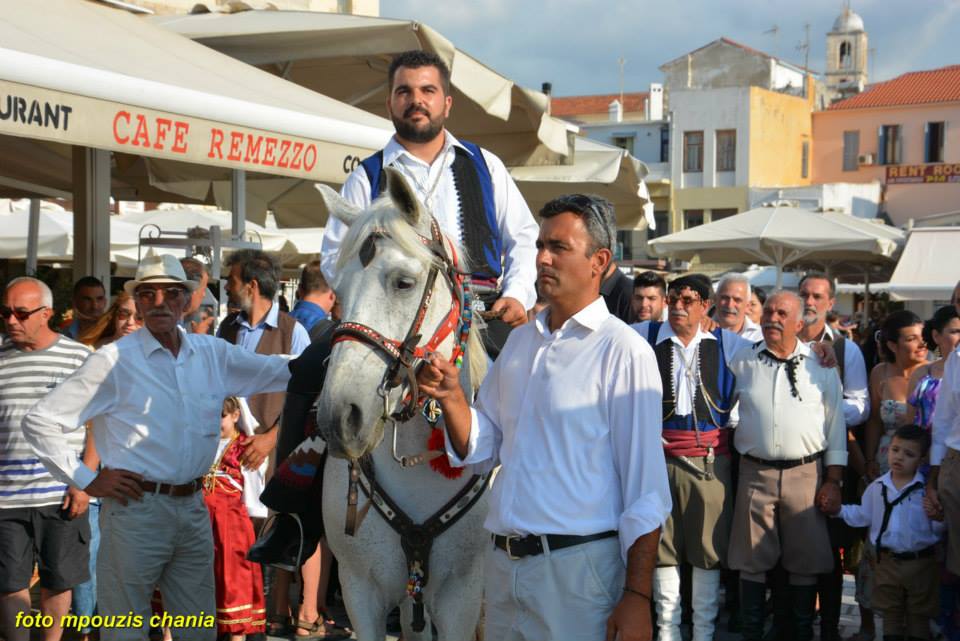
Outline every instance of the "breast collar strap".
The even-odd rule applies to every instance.
[[[400,422],[406,422],[414,416],[425,399],[420,395],[416,379],[417,366],[452,334],[457,333],[456,340],[449,361],[457,366],[464,351],[471,324],[471,308],[467,300],[468,295],[464,275],[459,269],[455,248],[446,241],[435,218],[431,217],[431,237],[420,236],[421,240],[440,261],[431,264],[417,312],[403,340],[389,338],[373,328],[363,324],[350,321],[343,322],[333,331],[333,342],[354,341],[365,343],[386,354],[388,358],[388,368],[377,392],[384,398],[385,408],[384,417]],[[450,309],[444,320],[426,343],[421,345],[421,328],[430,305],[436,280],[442,272],[453,295]],[[408,389],[399,409],[388,416],[387,397],[392,389],[401,386],[405,381]],[[383,230],[374,232],[379,237],[388,237]]]

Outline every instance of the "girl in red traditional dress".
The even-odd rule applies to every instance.
[[[242,401],[234,396],[224,400],[221,418],[221,439],[217,457],[204,481],[205,501],[211,518],[215,555],[214,563],[217,609],[216,616],[218,636],[229,634],[231,641],[241,641],[245,635],[265,632],[265,604],[261,570],[258,565],[246,560],[246,553],[255,540],[254,530],[243,499],[244,476],[241,470],[240,457],[248,440],[247,436],[240,432]]]

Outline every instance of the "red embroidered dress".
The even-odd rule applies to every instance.
[[[204,481],[204,496],[211,520],[215,554],[214,565],[217,610],[216,617],[218,635],[229,634],[251,634],[265,631],[265,604],[261,570],[259,566],[246,560],[246,553],[255,540],[253,527],[243,500],[243,479],[239,458],[248,439],[241,435],[229,440],[222,439],[218,457]]]

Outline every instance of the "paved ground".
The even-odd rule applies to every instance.
[[[854,598],[854,584],[852,576],[845,576],[843,603],[841,618],[841,635],[845,639],[859,630],[859,614]],[[724,616],[719,624],[715,641],[740,641],[740,635],[726,632],[726,620]],[[345,612],[333,610],[333,614],[339,622],[346,623]],[[877,623],[877,639],[882,639],[882,623],[878,618]],[[285,637],[267,637],[271,641],[286,641]],[[387,635],[388,641],[397,641],[398,637],[394,635]],[[41,641],[42,637],[38,634],[32,636],[32,641]],[[70,634],[66,638],[71,641]]]
[[[846,638],[856,633],[859,629],[859,612],[854,597],[854,581],[852,576],[845,576],[843,602],[841,614],[841,637]],[[726,616],[723,617],[718,626],[715,641],[740,641],[741,638],[739,634],[730,633],[726,631]],[[882,639],[882,622],[877,618],[877,639]],[[398,636],[387,634],[387,641],[398,641]],[[268,637],[273,641],[287,641],[283,638],[274,637]],[[340,621],[340,613],[334,612],[334,616]],[[685,632],[685,638],[689,638],[689,631]]]

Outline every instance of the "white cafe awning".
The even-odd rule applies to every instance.
[[[949,300],[955,287],[960,280],[960,263],[956,259],[957,248],[960,247],[960,228],[956,227],[916,228],[910,231],[904,250],[890,280],[888,289],[900,298],[910,300]]]
[[[233,12],[150,17],[151,22],[245,62],[273,72],[289,80],[375,114],[384,114],[387,94],[387,69],[393,55],[408,50],[420,49],[438,54],[450,67],[454,105],[448,125],[455,134],[493,151],[509,166],[528,164],[555,164],[569,154],[569,133],[576,128],[548,115],[548,98],[542,93],[523,88],[462,51],[441,34],[426,25],[413,21],[319,12],[254,10]]]
[[[385,143],[393,129],[386,120],[288,82],[153,25],[129,13],[78,0],[46,0],[42,2],[17,2],[6,0],[0,18],[0,133],[9,135],[134,154],[140,156],[328,182],[342,182],[354,158],[362,157]]]

